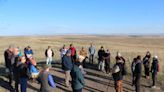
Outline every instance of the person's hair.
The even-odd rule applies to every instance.
[[[141,60],[141,56],[139,54],[137,57],[138,60]]]
[[[51,48],[51,46],[48,46],[48,48]]]
[[[74,45],[72,44],[70,44],[70,47]]]

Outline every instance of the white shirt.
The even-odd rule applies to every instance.
[[[48,57],[52,57],[52,50],[50,49],[48,49],[47,54]]]

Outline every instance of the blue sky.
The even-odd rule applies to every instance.
[[[137,34],[153,34],[153,33],[157,34],[164,33],[164,0],[0,0],[0,35],[44,35],[67,34]]]

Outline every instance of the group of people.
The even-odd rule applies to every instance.
[[[24,48],[24,52],[21,52],[21,49],[18,47],[13,46],[15,45],[10,45],[8,49],[6,50],[5,50],[4,54],[6,70],[7,76],[8,74],[9,82],[9,83],[12,88],[12,83],[14,79],[15,83],[14,90],[16,92],[22,91],[20,92],[27,92],[27,82],[29,79],[32,83],[33,82],[41,83],[40,91],[43,92],[50,92],[56,86],[52,76],[49,72],[49,65],[44,65],[43,70],[39,70],[37,67],[37,64],[33,55],[34,54],[33,51],[30,46],[28,46]],[[47,86],[47,84],[49,85],[51,86]],[[20,88],[19,86],[20,84]]]
[[[142,60],[140,55],[139,55],[133,59],[133,61],[131,65],[132,77],[132,87],[134,84],[135,88],[135,91],[137,92],[141,92],[140,88],[140,84],[142,73],[142,65],[143,63],[145,74],[145,78],[148,79],[149,79],[149,74],[151,71],[152,75],[152,83],[151,87],[153,88],[157,87],[155,86],[157,78],[157,74],[159,71],[159,66],[158,57],[159,56],[155,55],[152,60],[152,64],[150,68],[150,66],[151,60],[150,62],[151,58],[151,55],[149,51],[145,54],[147,55],[142,59],[144,60]],[[122,92],[123,90],[123,86],[122,82],[123,78],[127,73],[126,66],[126,62],[124,58],[123,58],[119,52],[118,52],[116,57],[115,60],[116,58],[116,63],[113,67],[112,70],[112,74],[114,81],[116,92]]]
[[[12,85],[12,81],[15,80],[15,92],[19,92],[19,83],[21,86],[21,92],[26,92],[27,85],[27,81],[33,79],[31,80],[35,80],[39,83],[41,83],[40,91],[43,92],[52,92],[56,86],[52,75],[49,71],[49,69],[53,66],[51,66],[53,55],[54,57],[54,52],[50,46],[45,50],[46,64],[44,65],[42,70],[41,70],[37,68],[37,64],[33,55],[33,51],[30,46],[25,47],[24,49],[24,53],[22,53],[20,48],[12,45],[10,45],[8,49],[4,52],[6,71],[8,71],[9,84]],[[83,46],[79,52],[71,43],[68,49],[65,45],[59,50],[61,55],[61,60],[62,70],[64,71],[65,75],[65,86],[68,87],[71,85],[73,92],[81,92],[85,85],[84,76],[87,72],[83,69],[87,67],[87,59],[89,59],[89,63],[94,64],[95,64],[95,56],[96,50],[92,43],[91,44],[87,51]],[[116,92],[122,92],[123,90],[123,78],[127,73],[126,59],[122,56],[120,52],[117,52],[115,59],[116,62],[112,68],[110,66],[110,59],[111,55],[109,50],[107,48],[105,51],[103,46],[101,46],[97,53],[98,55],[98,62],[97,69],[106,73],[107,74],[111,74],[113,78]],[[149,75],[150,71],[152,74],[152,78],[153,82],[152,87],[155,87],[155,85],[157,77],[157,73],[159,70],[158,57],[155,55],[152,60],[152,65],[150,68],[151,58],[151,53],[148,51],[142,61],[140,54],[134,59],[131,65],[132,77],[132,83],[135,87],[136,92],[140,92],[140,83],[142,72],[142,64],[143,64],[145,72],[145,78],[149,79]]]
[[[132,85],[135,85],[136,91],[139,92],[140,92],[140,83],[142,72],[142,63],[144,67],[144,72],[146,80],[147,79],[149,79],[150,75],[151,72],[152,74],[152,83],[151,87],[153,88],[157,87],[155,86],[157,78],[157,74],[159,71],[159,66],[158,57],[156,54],[152,59],[152,65],[151,62],[151,53],[149,51],[145,54],[147,55],[142,59],[144,60],[142,60],[140,55],[138,55],[135,59],[134,57],[133,61],[131,65],[132,75]]]

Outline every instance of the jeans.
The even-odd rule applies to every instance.
[[[70,70],[66,70],[68,71],[65,71],[65,82],[66,86],[69,86],[70,74]]]
[[[46,62],[47,65],[51,65],[52,59],[52,57],[47,57]]]
[[[21,92],[26,92],[27,86],[27,82],[28,78],[20,78],[20,80]]]
[[[94,58],[94,54],[91,54],[89,58],[89,61],[92,62],[93,65]]]
[[[98,66],[98,70],[99,70],[103,71],[104,69],[105,64],[103,60],[101,61],[99,61]]]

